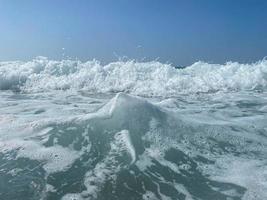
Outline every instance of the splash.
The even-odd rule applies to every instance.
[[[186,94],[205,93],[223,91],[266,90],[267,86],[267,60],[263,60],[250,64],[242,64],[235,62],[229,62],[223,65],[217,64],[211,64],[203,62],[197,62],[190,66],[183,68],[177,68],[169,64],[164,64],[156,61],[148,62],[122,61],[110,63],[106,65],[102,65],[96,60],[84,62],[71,60],[53,61],[43,57],[39,57],[31,61],[25,62],[20,61],[4,62],[0,62],[0,90],[17,90],[25,92],[39,92],[55,90],[83,90],[95,93],[102,93],[125,92],[131,94],[143,96],[176,96],[180,94]]]

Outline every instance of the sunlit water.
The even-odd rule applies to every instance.
[[[0,65],[0,199],[16,200],[59,199],[67,200],[82,199],[117,200],[140,200],[172,199],[191,200],[267,200],[267,65],[265,60],[249,66],[236,63],[212,66],[205,63],[199,63],[184,69],[178,69],[158,63],[112,63],[107,66],[102,66],[98,63],[88,64],[71,61],[51,61],[42,58],[29,62],[5,62]]]

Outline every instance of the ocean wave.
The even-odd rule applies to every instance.
[[[256,93],[259,95],[227,94],[219,96],[215,95],[205,101],[202,97],[197,101],[185,100],[181,98],[170,98],[162,101],[156,98],[145,98],[123,93],[92,98],[80,95],[71,95],[67,92],[37,95],[33,94],[14,94],[10,92],[3,92],[0,101],[4,105],[0,107],[0,162],[5,164],[0,166],[2,179],[6,183],[1,185],[0,199],[57,199],[68,200],[107,199],[114,200],[131,198],[132,199],[154,200],[182,199],[189,200],[198,199],[205,200],[210,199],[223,200],[227,199],[258,200],[267,199],[267,169],[266,160],[267,150],[266,113],[264,109],[266,105],[266,93]],[[90,102],[99,102],[94,105]],[[40,109],[44,112],[35,112]]]
[[[124,61],[113,62],[103,66],[100,62],[95,60],[84,62],[76,60],[64,60],[60,61],[50,60],[44,57],[39,57],[27,62],[20,61],[0,62],[0,90],[17,90],[25,92],[40,92],[54,90],[85,90],[99,93],[116,92],[124,92],[137,95],[146,96],[175,96],[179,94],[190,94],[222,91],[267,90],[267,60],[263,60],[250,64],[242,64],[235,62],[228,62],[222,65],[218,64],[211,64],[203,62],[197,62],[190,66],[183,68],[178,68],[168,64],[164,64],[156,61],[146,62]]]

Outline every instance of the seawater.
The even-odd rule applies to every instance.
[[[102,65],[97,61],[84,62],[67,60],[55,61],[41,57],[28,62],[17,61],[0,62],[0,199],[20,200],[59,199],[68,200],[83,199],[123,200],[127,199],[140,200],[172,199],[191,200],[267,200],[267,65],[265,60],[250,64],[228,63],[221,65],[199,62],[182,69],[157,62],[118,62]]]

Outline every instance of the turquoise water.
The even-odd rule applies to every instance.
[[[254,92],[205,94],[194,96],[184,96],[168,98],[151,98],[137,97],[123,93],[113,94],[94,94],[83,92],[71,93],[67,92],[22,94],[2,91],[0,99],[0,128],[0,195],[1,199],[139,199],[223,199],[265,199],[267,195],[267,125],[267,94]]]
[[[0,200],[11,200],[141,200],[263,200],[267,198],[267,61],[263,60],[252,64],[227,63],[222,65],[199,62],[185,68],[176,68],[170,65],[157,62],[115,62],[104,65],[96,61],[81,62],[68,60],[55,61],[40,57],[30,61],[0,62]]]

